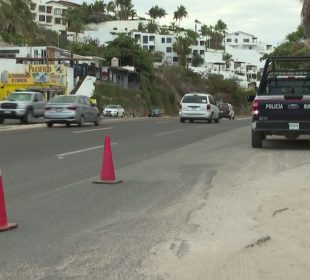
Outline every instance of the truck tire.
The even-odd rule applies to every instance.
[[[262,148],[263,144],[263,140],[265,139],[265,133],[260,131],[254,131],[252,128],[252,147],[255,148]]]
[[[34,117],[32,109],[28,109],[26,112],[26,113],[23,117],[21,121],[26,124],[28,124],[34,121],[33,120]]]

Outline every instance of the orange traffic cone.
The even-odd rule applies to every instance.
[[[106,135],[104,143],[104,151],[102,161],[102,166],[101,170],[100,179],[99,181],[95,181],[92,183],[103,184],[115,184],[120,183],[123,181],[121,180],[116,180],[114,170],[111,147],[110,141],[110,137]]]
[[[6,210],[5,203],[3,188],[3,185],[1,171],[0,169],[0,232],[3,231],[9,230],[17,227],[19,225],[12,223],[8,223],[7,220]]]

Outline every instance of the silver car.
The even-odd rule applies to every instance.
[[[58,123],[65,124],[68,126],[73,123],[83,126],[87,122],[91,122],[98,126],[100,123],[100,113],[95,104],[92,104],[87,96],[77,95],[60,95],[56,96],[49,101],[45,108],[45,114],[44,112],[45,121],[48,127],[52,127],[54,123]]]

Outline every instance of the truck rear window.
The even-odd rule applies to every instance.
[[[207,103],[207,97],[205,96],[199,96],[194,95],[192,96],[184,96],[182,102],[183,103]]]
[[[273,80],[267,82],[267,85],[265,89],[264,94],[269,95],[280,95],[291,94],[306,95],[310,95],[310,80],[308,80],[304,78],[288,78],[280,79],[282,78],[277,78],[275,79],[271,79]]]

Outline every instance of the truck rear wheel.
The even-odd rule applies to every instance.
[[[263,140],[265,140],[266,136],[265,138],[265,133],[260,131],[256,131],[252,130],[252,147],[255,148],[262,148],[263,144]]]

